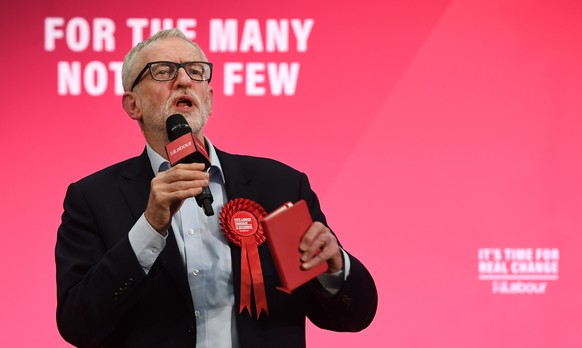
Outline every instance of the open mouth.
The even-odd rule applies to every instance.
[[[176,99],[175,106],[182,109],[191,109],[194,104],[193,100],[191,98],[184,96],[185,97],[180,97]]]

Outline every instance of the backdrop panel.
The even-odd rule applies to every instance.
[[[2,67],[0,140],[5,152],[2,176],[2,219],[5,228],[0,237],[3,280],[0,284],[0,347],[68,347],[57,332],[54,248],[66,185],[101,168],[142,152],[144,141],[138,127],[121,109],[119,64],[132,45],[163,27],[179,26],[202,47],[214,65],[215,107],[207,128],[207,136],[224,151],[276,158],[308,173],[332,227],[345,247],[367,265],[377,282],[380,303],[375,321],[363,332],[351,334],[322,331],[308,324],[308,345],[347,347],[581,347],[582,230],[582,120],[582,5],[578,0],[396,1],[175,1],[168,3],[146,0],[133,4],[108,0],[89,2],[33,0],[2,5],[0,46]]]

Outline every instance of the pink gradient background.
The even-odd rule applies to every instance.
[[[244,1],[230,2],[172,1],[163,18],[197,18],[197,40],[217,67],[214,79],[215,109],[206,131],[212,142],[225,151],[276,158],[308,173],[332,227],[345,247],[367,265],[377,283],[380,303],[375,321],[363,332],[352,334],[323,331],[308,325],[308,347],[582,347],[582,218],[582,119],[582,4],[579,0],[373,1]],[[120,61],[130,45],[124,19],[131,17],[160,17],[160,2],[147,0],[131,5],[121,1],[104,0],[92,3],[35,0],[2,6],[0,18],[3,76],[9,71],[20,70],[20,78],[3,78],[1,86],[0,142],[5,152],[2,175],[2,211],[0,306],[0,347],[69,347],[58,335],[55,320],[56,295],[53,251],[67,184],[106,166],[139,153],[145,145],[137,125],[127,117],[112,89],[102,96],[57,96],[57,61]],[[477,279],[477,249],[486,247],[551,247],[560,249],[560,278],[542,295],[492,295],[489,283]],[[208,22],[211,18],[268,19],[314,18],[315,23],[305,53],[213,53],[208,51]],[[224,96],[221,66],[228,61],[302,62],[296,94],[291,97]],[[43,51],[44,17],[113,18],[118,28],[116,53],[70,52],[59,42],[55,52]]]

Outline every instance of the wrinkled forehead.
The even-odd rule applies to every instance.
[[[206,57],[200,48],[194,43],[188,40],[176,37],[169,37],[152,42],[151,44],[141,50],[137,56],[138,66],[142,66],[153,61],[169,61],[176,62],[199,61],[206,61]]]

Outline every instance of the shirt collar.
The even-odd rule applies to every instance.
[[[209,139],[205,137],[205,142],[211,165],[208,171],[211,177],[218,174],[220,176],[220,180],[223,185],[225,184],[224,176],[222,170],[220,162],[213,145]],[[154,174],[157,175],[162,164],[168,161],[156,152],[151,147],[149,144],[146,144],[146,151],[152,167]]]

